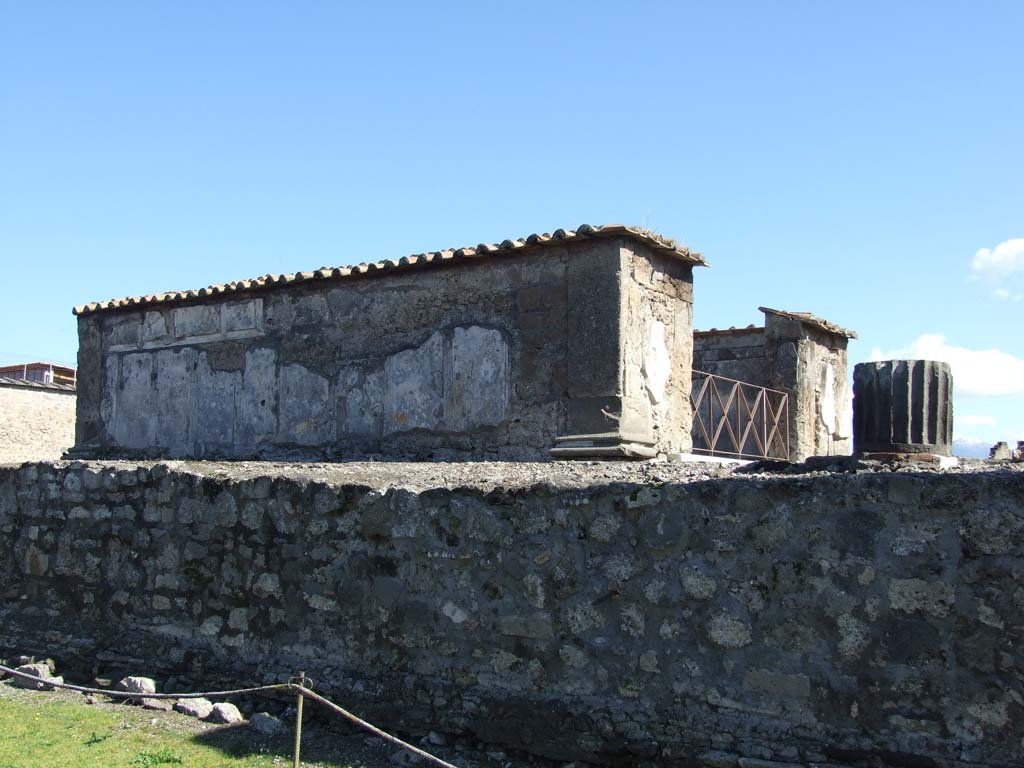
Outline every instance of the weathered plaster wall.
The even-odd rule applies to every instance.
[[[919,766],[1005,766],[1022,764],[1024,743],[1024,474],[1007,470],[968,474],[890,472],[763,478],[731,478],[656,486],[628,483],[588,487],[491,485],[425,490],[332,484],[295,475],[233,479],[224,467],[203,475],[191,470],[123,464],[0,467],[0,649],[53,654],[66,669],[76,657],[209,683],[269,679],[304,668],[330,694],[392,727],[463,731],[564,759],[601,759],[621,766],[642,757],[663,765],[767,766],[761,762]]]
[[[692,268],[654,253],[640,244],[632,244],[625,252],[624,288],[622,322],[622,376],[623,412],[629,417],[623,432],[651,435],[654,443],[664,450],[688,451],[692,443],[690,432],[693,341],[692,323],[693,289]]]
[[[33,387],[9,386],[0,383],[0,463],[18,463],[28,461],[40,461],[57,460],[74,444],[74,432],[76,399],[74,391],[47,390]]]
[[[615,430],[631,416],[623,411],[622,307],[628,279],[625,239],[576,242],[512,256],[493,257],[410,272],[283,286],[238,298],[89,313],[79,317],[80,400],[76,446],[82,455],[333,458],[370,455],[425,458],[545,458],[559,435]],[[692,286],[691,267],[648,252],[660,275],[669,268],[686,295]],[[645,426],[678,441],[687,439],[680,428],[660,429],[663,420],[685,418],[685,412],[665,406]]]

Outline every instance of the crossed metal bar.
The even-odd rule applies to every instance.
[[[787,393],[695,370],[691,395],[693,410],[692,438],[694,453],[742,458],[772,458],[789,459],[789,421]]]

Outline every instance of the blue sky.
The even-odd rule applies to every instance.
[[[372,260],[591,223],[619,222],[646,225],[702,251],[713,266],[696,275],[696,321],[699,328],[761,322],[758,305],[813,312],[860,332],[849,353],[853,362],[890,354],[946,356],[955,363],[957,435],[987,441],[1024,439],[1024,86],[1024,3],[603,3],[396,3],[20,2],[0,0],[0,361],[75,360],[77,342],[71,306],[93,300],[193,287],[251,276]]]

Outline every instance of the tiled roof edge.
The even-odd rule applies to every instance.
[[[732,326],[726,329],[721,329],[713,327],[709,329],[701,330],[694,330],[694,336],[728,335],[739,334],[758,332],[764,332],[764,327],[751,324],[745,327],[738,327]]]
[[[33,381],[8,377],[0,376],[0,386],[5,386],[63,392],[74,394],[76,391],[76,386],[65,384]]]
[[[845,336],[846,338],[857,339],[858,335],[855,331],[844,328],[836,324],[807,312],[793,312],[773,309],[761,306],[758,310],[764,313],[770,314],[795,320],[835,335]]]
[[[584,224],[574,230],[559,229],[552,233],[532,234],[522,238],[505,240],[501,242],[412,255],[398,259],[343,267],[321,268],[317,270],[287,274],[270,275],[193,290],[146,295],[86,304],[73,308],[75,316],[109,310],[191,300],[263,289],[280,285],[320,280],[337,279],[386,271],[398,271],[416,267],[457,261],[461,259],[485,257],[495,254],[506,254],[523,249],[558,245],[566,241],[588,238],[627,236],[640,241],[653,249],[696,266],[707,266],[703,256],[659,234],[641,227],[613,224],[595,226]]]

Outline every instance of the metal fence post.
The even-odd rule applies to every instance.
[[[300,671],[298,675],[298,683],[300,690],[297,696],[297,707],[295,731],[294,752],[294,768],[300,768],[300,759],[301,741],[303,710],[304,697],[301,690],[304,686],[305,680],[305,671]]]

